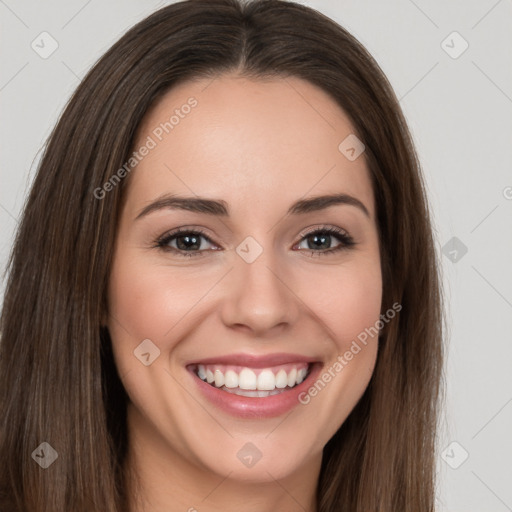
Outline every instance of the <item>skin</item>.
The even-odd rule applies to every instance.
[[[132,171],[120,218],[109,288],[107,324],[112,338],[116,365],[128,395],[129,469],[139,475],[140,491],[130,486],[133,511],[304,511],[316,511],[315,495],[323,447],[348,416],[366,389],[375,365],[378,345],[376,336],[306,405],[299,404],[290,412],[275,418],[239,419],[215,407],[193,385],[193,376],[184,368],[189,361],[235,353],[257,354],[292,353],[307,355],[329,367],[348,350],[356,336],[379,320],[382,295],[382,280],[373,191],[364,155],[351,162],[338,150],[339,143],[355,130],[346,115],[324,91],[298,78],[255,80],[229,74],[210,80],[188,82],[170,90],[148,113],[138,131],[137,148],[192,95],[198,104]],[[141,210],[165,192],[226,200],[231,216],[222,217],[176,209],[161,209],[135,220]],[[163,234],[179,227],[203,228],[211,242],[201,238],[202,255],[189,257],[159,249],[155,241]],[[320,211],[286,216],[287,208],[297,200],[335,192],[351,194],[367,207],[370,217],[354,206],[341,204]],[[354,247],[323,255],[302,236],[308,228],[343,228],[357,242]],[[264,250],[254,262],[248,263],[234,250],[248,236],[252,236]],[[134,354],[135,348],[148,338],[160,349],[160,355],[147,367]],[[263,456],[251,469],[240,462],[236,453],[250,441]],[[341,243],[333,236],[326,248],[337,247]]]

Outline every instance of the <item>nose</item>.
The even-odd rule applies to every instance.
[[[282,334],[283,330],[295,323],[300,313],[300,299],[294,294],[289,271],[285,272],[273,256],[270,250],[265,250],[253,263],[248,263],[237,256],[226,287],[226,294],[221,306],[221,317],[223,322],[227,327],[259,337],[270,337],[276,333]]]

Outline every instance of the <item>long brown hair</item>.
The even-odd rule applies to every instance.
[[[251,78],[295,76],[306,80],[325,91],[345,110],[362,141],[376,199],[383,277],[383,313],[399,302],[403,309],[380,335],[377,364],[367,390],[345,422],[325,447],[318,487],[318,511],[433,512],[435,495],[436,431],[442,391],[442,293],[425,188],[414,146],[396,96],[380,68],[362,45],[344,29],[314,9],[290,2],[267,0],[242,3],[236,0],[191,0],[166,6],[133,27],[95,64],[73,95],[49,139],[23,213],[8,266],[8,277],[1,320],[0,367],[0,486],[2,510],[30,512],[91,511],[120,512],[127,509],[124,466],[127,444],[125,408],[127,398],[113,362],[109,333],[102,325],[118,215],[127,179],[99,199],[94,195],[128,159],[143,116],[159,97],[180,82],[234,71]],[[45,441],[59,454],[56,462],[46,469],[35,463],[33,452]]]

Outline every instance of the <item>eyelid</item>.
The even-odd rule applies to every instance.
[[[299,235],[299,241],[293,246],[295,247],[301,243],[305,239],[309,236],[316,233],[327,233],[328,235],[338,239],[340,245],[329,249],[316,251],[311,249],[306,249],[299,252],[307,252],[311,256],[317,255],[318,256],[331,254],[350,249],[356,246],[357,243],[347,230],[331,225],[318,225],[308,228]]]
[[[314,225],[304,229],[297,235],[300,240],[305,237],[316,232],[321,231],[333,231],[341,235],[345,236],[350,237],[350,234],[345,229],[337,227],[332,225],[318,224],[319,225]]]
[[[205,239],[214,246],[218,246],[206,232],[203,228],[192,226],[186,226],[173,229],[167,231],[156,239],[154,247],[158,247],[162,248],[161,246],[166,240],[173,239],[183,233],[185,234],[194,233],[198,234]],[[169,249],[174,249],[173,247]],[[199,250],[195,252],[200,252]]]
[[[181,256],[202,256],[206,251],[218,250],[218,244],[207,234],[203,228],[192,226],[184,226],[167,231],[156,240],[154,247],[166,251],[176,253]],[[303,249],[299,251],[319,255],[324,254],[324,255],[344,249],[347,249],[357,244],[347,230],[332,225],[318,224],[304,229],[297,235],[298,241],[294,243],[294,247],[301,243],[307,236],[319,232],[325,232],[332,236],[337,237],[341,245],[330,249],[316,251],[311,249]],[[185,251],[166,245],[166,243],[180,235],[182,233],[188,234],[194,233],[205,239],[211,244],[217,247],[217,249],[203,249],[195,251]]]

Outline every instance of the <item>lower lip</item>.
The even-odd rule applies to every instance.
[[[291,389],[278,394],[266,397],[246,397],[223,391],[209,384],[198,377],[193,370],[189,370],[200,391],[209,401],[222,410],[231,415],[244,418],[267,418],[276,417],[286,413],[300,404],[298,396],[307,390],[320,372],[322,364],[313,364],[307,377],[302,383]]]

